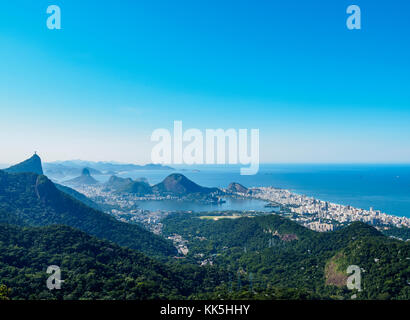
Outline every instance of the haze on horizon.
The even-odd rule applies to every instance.
[[[213,1],[202,2],[157,0],[146,3],[131,1],[98,3],[74,0],[60,5],[62,13],[62,30],[47,30],[46,23],[48,1],[24,1],[4,3],[0,12],[0,68],[2,72],[0,79],[0,150],[0,164],[14,164],[28,158],[36,150],[45,162],[75,159],[143,164],[151,162],[151,132],[158,128],[172,129],[174,120],[182,120],[184,128],[215,129],[260,129],[260,163],[410,163],[410,54],[409,32],[410,28],[410,3],[393,0],[388,5],[380,1],[361,0],[363,30],[350,32],[345,26],[347,1],[280,1],[257,4],[250,1],[223,2]]]

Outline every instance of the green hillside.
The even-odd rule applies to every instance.
[[[410,243],[389,237],[408,239],[408,229],[392,229],[387,237],[369,225],[357,222],[333,232],[323,233],[314,232],[289,219],[274,214],[239,217],[241,213],[173,213],[162,220],[164,237],[157,236],[138,225],[120,222],[109,215],[96,209],[94,203],[83,195],[67,187],[56,185],[45,176],[34,173],[24,173],[27,170],[38,170],[28,161],[16,166],[15,170],[23,173],[12,173],[0,170],[0,298],[23,299],[232,299],[350,299],[354,293],[358,299],[410,299]],[[181,175],[169,175],[162,183],[152,187],[156,192],[182,196],[208,194],[219,189],[201,187]],[[53,264],[61,266],[64,280],[64,290],[49,291],[45,286],[46,267]],[[134,193],[144,193],[145,182],[113,177],[110,181],[113,188]],[[349,265],[358,265],[362,271],[362,292],[349,291],[346,286],[348,275],[346,270]],[[164,238],[178,234],[186,241],[189,251],[185,259],[169,260],[177,253],[172,243]]]
[[[152,194],[152,189],[150,185],[145,181],[140,180],[135,181],[130,178],[123,178],[112,175],[106,184],[106,186],[116,192],[121,193],[129,193],[141,196],[149,194]]]
[[[152,187],[153,191],[162,194],[176,195],[181,196],[189,194],[208,194],[214,192],[219,192],[220,190],[216,188],[211,188],[203,187],[190,180],[183,175],[178,173],[175,173],[168,176],[161,182],[157,184]]]
[[[120,245],[136,249],[153,256],[170,256],[177,253],[171,242],[157,236],[137,225],[120,222],[107,214],[89,207],[57,189],[55,185],[45,176],[32,173],[10,174],[0,170],[0,223],[4,223],[34,226],[43,226],[53,224],[63,224],[73,227],[100,238],[112,241]]]
[[[357,265],[367,271],[362,274],[364,291],[357,293],[359,299],[410,299],[410,243],[387,238],[371,226],[361,223],[354,223],[337,231],[326,233],[314,232],[288,219],[275,215],[262,216],[233,219],[201,219],[201,214],[173,214],[163,221],[165,235],[179,234],[188,241],[189,252],[186,262],[199,263],[210,259],[214,265],[221,266],[236,273],[233,283],[234,290],[228,294],[228,287],[220,288],[215,292],[225,297],[237,298],[242,296],[238,284],[238,280],[244,285],[251,278],[255,296],[271,291],[278,296],[277,288],[298,289],[297,295],[305,291],[305,296],[340,299],[348,299],[353,293],[347,289],[345,280],[342,286],[327,279],[329,275],[329,263],[337,257],[343,257],[338,270],[347,279],[346,269],[348,265]],[[250,297],[248,291],[243,297]]]
[[[41,159],[36,153],[32,157],[22,162],[5,169],[6,172],[13,173],[25,173],[30,172],[38,174],[43,174]]]
[[[83,168],[81,175],[77,177],[64,182],[64,184],[72,186],[95,185],[98,184],[98,181],[92,177],[89,169],[87,168]]]
[[[92,208],[98,210],[100,209],[98,204],[93,201],[83,194],[67,186],[65,186],[55,183],[56,188],[65,193],[69,195],[75,199],[81,202],[87,206]]]
[[[120,247],[110,242],[99,240],[80,231],[69,227],[56,225],[45,227],[20,227],[0,224],[0,285],[9,288],[8,298],[13,299],[127,299],[181,299],[191,295],[212,290],[227,276],[223,272],[192,266],[167,265],[157,262],[134,250]],[[50,275],[45,272],[50,264],[60,266],[63,283],[60,290],[49,290],[46,285],[46,280]]]

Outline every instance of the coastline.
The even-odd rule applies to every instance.
[[[323,229],[333,229],[329,226],[332,222],[343,223],[347,223],[355,221],[362,221],[376,226],[385,225],[397,227],[399,228],[404,227],[410,228],[410,218],[406,217],[402,217],[385,213],[371,208],[369,210],[358,208],[348,205],[344,205],[318,199],[309,196],[298,194],[287,189],[271,187],[252,187],[252,195],[242,195],[258,199],[268,201],[275,204],[279,204],[283,207],[287,208],[289,213],[296,215],[296,220],[305,224],[316,222],[319,229],[322,223]]]
[[[343,164],[338,165],[332,164],[320,164],[314,165],[310,164],[262,164],[259,173],[253,176],[241,176],[234,167],[191,167],[201,169],[199,173],[189,170],[182,172],[186,177],[203,186],[210,187],[226,188],[232,181],[247,187],[268,187],[273,186],[289,190],[294,193],[310,196],[321,200],[344,205],[350,205],[354,207],[367,209],[371,206],[390,215],[410,218],[410,165],[406,164],[401,165]],[[149,172],[145,171],[132,172],[123,177],[139,178],[144,175],[152,185],[163,180],[168,173],[153,170]]]

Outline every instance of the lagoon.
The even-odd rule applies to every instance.
[[[239,182],[247,187],[272,186],[287,189],[295,193],[308,195],[322,200],[365,209],[373,208],[389,214],[410,217],[410,165],[406,164],[400,165],[383,165],[367,164],[353,165],[345,164],[341,165],[333,164],[300,164],[288,165],[274,164],[272,165],[261,165],[258,174],[251,176],[240,176],[238,168],[231,167],[215,167],[199,166],[176,170],[195,182],[201,185],[209,187],[227,187],[230,182]],[[135,178],[146,177],[151,184],[158,183],[173,171],[155,171],[141,170],[139,171],[125,173],[119,176]],[[251,204],[247,208],[252,207],[257,211],[261,206]],[[240,210],[236,204],[233,210]]]
[[[251,211],[268,212],[275,211],[275,208],[268,208],[264,206],[268,203],[260,200],[250,199],[244,199],[224,198],[225,203],[217,204],[207,204],[196,202],[183,201],[173,200],[168,200],[154,201],[156,200],[138,201],[136,202],[139,208],[146,210],[155,211],[163,210],[166,211],[189,211],[200,212],[223,211],[227,211],[231,210],[236,211]]]

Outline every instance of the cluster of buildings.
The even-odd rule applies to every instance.
[[[183,239],[181,235],[176,234],[172,234],[174,235],[168,236],[168,239],[172,241],[174,245],[177,249],[179,253],[185,256],[187,255],[189,251],[187,246],[188,242],[187,240]]]
[[[153,211],[141,209],[124,210],[112,209],[108,212],[118,220],[123,222],[132,223],[137,223],[144,226],[145,228],[149,230],[155,234],[159,235],[162,233],[163,225],[160,221],[166,217],[170,212],[160,210],[156,211]]]
[[[148,195],[140,196],[130,193],[119,193],[100,185],[84,185],[80,187],[77,187],[76,190],[80,192],[96,202],[103,205],[115,206],[123,208],[131,208],[136,206],[137,201],[158,200],[165,200],[180,199],[177,197],[169,195],[163,196],[152,194]]]
[[[335,224],[346,223],[354,221],[360,221],[375,225],[389,225],[399,227],[410,227],[410,219],[405,217],[400,217],[386,214],[372,208],[368,210],[342,205],[320,200],[310,197],[293,193],[288,190],[269,187],[252,188],[251,197],[267,201],[272,205],[277,205],[281,206],[282,210],[290,214],[291,218],[312,229],[318,231],[329,231],[333,230]]]
[[[157,199],[153,199],[153,196],[140,197],[132,194],[120,194],[112,191],[101,186],[87,186],[86,185],[76,189],[98,204],[104,211],[109,213],[120,221],[131,223],[139,223],[155,234],[161,234],[163,225],[160,221],[166,217],[171,212],[160,210],[147,210],[139,208],[137,201],[146,200],[159,200]]]
[[[172,199],[171,196],[159,197],[161,196],[150,195],[142,197],[131,194],[122,193],[122,194],[114,192],[102,186],[95,186],[85,185],[80,188],[77,188],[77,190],[96,202],[117,219],[124,222],[133,223],[137,223],[143,226],[152,232],[158,235],[162,233],[163,225],[161,221],[172,211],[154,210],[154,211],[138,208],[137,201],[146,200],[159,200]],[[180,255],[185,256],[188,254],[188,241],[184,239],[178,234],[173,234],[167,238],[172,241],[177,250]]]
[[[268,202],[267,206],[272,207],[280,207],[280,213],[299,223],[304,226],[316,231],[322,232],[333,231],[337,226],[356,221],[361,221],[379,227],[395,226],[396,227],[410,227],[410,219],[405,217],[400,217],[386,214],[372,208],[368,210],[354,207],[347,205],[342,205],[320,200],[310,197],[293,193],[288,190],[271,187],[255,187],[250,189],[245,193],[235,192],[230,195],[242,198],[253,198],[263,200]],[[104,211],[108,211],[116,218],[121,221],[141,224],[156,234],[161,234],[163,227],[161,220],[165,218],[172,211],[155,211],[145,210],[138,207],[138,201],[147,200],[164,200],[173,198],[168,196],[149,195],[143,197],[130,194],[121,194],[100,186],[94,186],[86,185],[77,190],[79,191],[100,205],[104,207]],[[172,240],[179,253],[183,256],[188,255],[188,242],[179,235],[175,234],[168,237],[168,239]],[[209,265],[209,260],[204,263]]]
[[[324,232],[333,231],[334,229],[334,224],[332,223],[327,222],[323,222],[319,220],[320,221],[317,221],[307,222],[303,224],[306,227],[312,230],[320,232]]]

